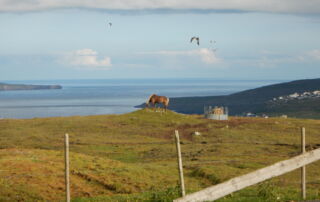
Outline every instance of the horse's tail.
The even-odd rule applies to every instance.
[[[169,100],[170,100],[168,96],[167,99],[165,103],[167,107],[169,104]]]

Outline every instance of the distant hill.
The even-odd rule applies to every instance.
[[[266,114],[275,115],[286,114],[297,117],[310,118],[320,118],[320,98],[301,100],[295,100],[288,102],[280,103],[279,105],[275,105],[269,102],[271,100],[280,96],[286,96],[295,93],[312,92],[320,89],[320,79],[308,79],[304,80],[299,80],[283,83],[270,85],[248,90],[243,91],[225,96],[216,96],[194,97],[170,98],[170,104],[169,109],[182,113],[191,114],[202,114],[204,106],[227,106],[229,109],[229,114],[234,115],[241,115],[248,112],[259,114]],[[144,104],[137,106],[138,108],[144,107]]]
[[[17,90],[33,90],[50,89],[62,89],[62,86],[58,85],[34,85],[16,84],[10,84],[0,83],[0,91]]]

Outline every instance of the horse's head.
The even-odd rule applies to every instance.
[[[153,94],[148,98],[148,100],[146,102],[146,107],[148,108],[149,107],[149,103],[150,103],[152,98],[157,95]]]
[[[148,99],[146,102],[147,105],[150,103],[152,98],[156,96],[155,94],[152,94]]]

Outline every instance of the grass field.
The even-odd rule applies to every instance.
[[[63,154],[64,134],[68,132],[70,141],[71,197],[75,201],[169,201],[179,196],[177,163],[174,141],[174,130],[179,130],[181,142],[187,193],[193,192],[229,179],[272,164],[299,154],[300,150],[300,127],[304,126],[306,130],[307,151],[320,146],[320,120],[271,118],[267,119],[255,118],[231,117],[229,121],[220,121],[208,120],[196,115],[185,115],[172,112],[159,113],[143,110],[139,110],[132,113],[120,115],[81,116],[69,117],[24,119],[26,120],[0,119],[0,201],[64,201],[64,158]],[[238,192],[219,200],[224,202],[235,201],[284,201],[300,199],[299,182],[300,171],[297,170]],[[307,195],[309,199],[320,198],[320,161],[307,166]],[[192,136],[194,131],[199,131],[202,136]]]

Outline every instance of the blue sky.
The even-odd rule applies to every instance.
[[[102,1],[96,0],[91,3],[84,1],[55,1],[51,0],[11,1],[0,0],[0,80],[35,80],[58,79],[97,79],[120,78],[183,78],[188,77],[199,78],[240,79],[285,79],[289,80],[320,77],[320,1],[310,0],[308,5],[296,0],[282,0],[283,4],[276,1],[245,0],[240,4],[233,0],[228,1],[210,0],[189,1],[175,0],[156,0],[118,1],[112,0]],[[200,36],[200,46],[189,42],[192,36]],[[112,21],[112,26],[107,25]]]

